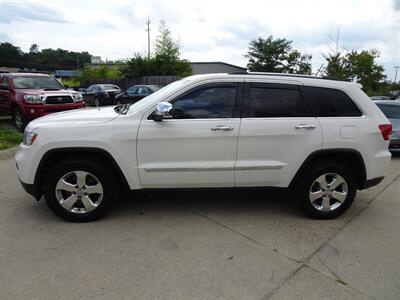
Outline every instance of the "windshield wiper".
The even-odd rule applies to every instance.
[[[56,91],[60,89],[55,88],[43,88],[43,90],[48,91]]]
[[[117,113],[126,115],[129,110],[129,107],[134,103],[130,103],[128,104],[123,104],[119,105],[114,108],[115,112],[117,112]]]

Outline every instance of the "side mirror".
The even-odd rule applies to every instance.
[[[65,89],[69,89],[71,87],[69,85],[65,84],[64,85]]]
[[[167,102],[159,102],[156,107],[156,110],[155,110],[153,119],[156,121],[161,121],[165,118],[171,118],[171,117],[170,113],[173,107],[171,103]]]

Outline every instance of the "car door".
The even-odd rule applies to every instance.
[[[11,110],[11,94],[9,88],[9,81],[7,77],[3,76],[1,76],[0,79],[0,111],[3,112],[9,113]]]
[[[237,82],[224,82],[226,83],[207,84],[196,87],[169,101],[173,104],[171,119],[165,119],[161,121],[153,121],[150,114],[140,123],[137,145],[138,166],[142,188],[181,188],[204,187],[234,187],[234,168],[236,157],[238,135],[240,123],[240,104],[242,96],[241,90],[243,85]]]
[[[306,116],[303,108],[302,85],[294,81],[289,84],[285,82],[269,82],[251,81],[246,83],[244,98],[244,105],[238,144],[237,162],[235,168],[235,183],[237,187],[259,186],[287,187],[301,165],[310,153],[321,148],[322,141],[320,124],[316,118]]]

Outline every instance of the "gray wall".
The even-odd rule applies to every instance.
[[[193,75],[198,74],[219,73],[228,73],[245,71],[247,69],[231,65],[218,63],[191,63]]]

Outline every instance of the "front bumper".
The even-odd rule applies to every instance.
[[[83,102],[75,102],[77,103],[63,104],[47,104],[49,105],[43,104],[25,104],[23,107],[25,119],[32,120],[45,115],[53,113],[71,110],[76,109],[80,109],[85,107],[85,103]]]
[[[26,192],[34,197],[35,197],[36,200],[39,201],[43,194],[43,191],[39,190],[34,184],[30,184],[24,183],[24,182],[20,180],[20,182],[23,188]]]

